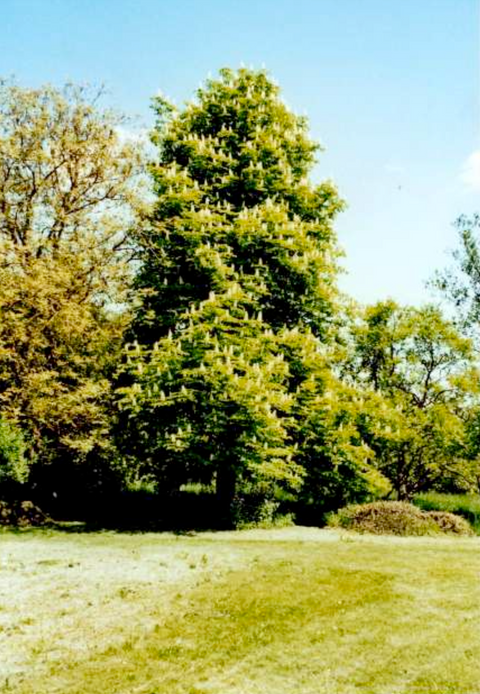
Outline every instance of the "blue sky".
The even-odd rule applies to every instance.
[[[111,103],[125,112],[138,115],[145,125],[150,124],[149,98],[159,90],[181,103],[189,98],[202,80],[223,66],[266,66],[282,87],[286,101],[295,111],[309,115],[312,134],[326,146],[314,174],[316,179],[333,178],[349,206],[336,223],[340,242],[347,253],[342,287],[361,301],[371,302],[389,296],[405,303],[420,303],[431,298],[424,285],[434,272],[449,263],[448,250],[457,244],[452,223],[459,214],[480,210],[479,46],[480,0],[0,0],[2,27],[0,39],[0,76],[15,75],[21,84],[35,86],[47,81],[57,84],[70,80],[108,85]]]

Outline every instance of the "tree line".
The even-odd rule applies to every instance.
[[[455,309],[448,320],[437,305],[401,306],[390,299],[362,307],[340,292],[337,283],[342,255],[333,224],[345,205],[332,181],[311,182],[320,147],[309,137],[307,120],[286,108],[277,85],[265,71],[223,69],[179,109],[162,96],[152,99],[155,122],[148,147],[137,137],[127,136],[129,120],[100,106],[100,93],[78,87],[26,89],[5,80],[0,84],[0,495],[35,497],[54,510],[59,497],[81,517],[92,500],[148,488],[155,509],[184,494],[195,513],[203,513],[189,490],[202,490],[208,498],[212,524],[225,527],[291,512],[301,522],[320,524],[326,513],[350,502],[383,498],[407,499],[426,489],[478,491],[480,411],[476,329],[480,304],[480,259],[477,240],[478,218],[458,220],[460,238],[454,270],[438,276],[434,283]]]

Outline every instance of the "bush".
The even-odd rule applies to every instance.
[[[439,511],[429,511],[425,513],[438,525],[441,532],[462,535],[472,535],[474,532],[471,526],[466,519],[449,512]]]
[[[290,511],[288,502],[290,498],[289,493],[279,487],[272,488],[261,482],[243,482],[238,488],[232,504],[232,513],[233,527],[240,529],[258,527],[262,528],[283,527],[294,525],[294,514]]]
[[[439,511],[452,513],[463,517],[470,523],[477,534],[480,534],[480,496],[472,494],[450,494],[435,492],[430,492],[418,495],[414,498],[413,503],[421,509],[425,511]]]
[[[0,526],[29,527],[48,525],[51,521],[41,510],[30,501],[24,501],[10,502],[0,501]]]
[[[233,509],[233,519],[235,527],[239,528],[247,526],[261,525],[268,525],[272,524],[279,508],[279,502],[266,498],[260,494],[253,493],[238,495],[234,498]]]
[[[433,535],[441,533],[451,533],[459,535],[469,535],[473,534],[471,527],[465,520],[449,513],[426,512],[409,503],[393,501],[384,501],[367,504],[348,506],[329,517],[328,524],[333,527],[339,527],[356,531],[381,535],[388,534],[406,536]]]
[[[13,486],[25,482],[28,476],[29,468],[28,462],[26,456],[26,444],[21,431],[13,424],[0,416],[0,487],[2,490],[2,495],[5,495],[5,491]]]

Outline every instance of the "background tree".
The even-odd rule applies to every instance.
[[[444,478],[461,480],[472,479],[465,459],[466,425],[478,392],[478,372],[475,367],[473,349],[470,340],[460,336],[454,326],[444,319],[437,308],[430,306],[419,308],[402,308],[391,301],[379,303],[366,309],[363,323],[356,328],[356,357],[353,363],[353,371],[358,384],[373,391],[377,398],[371,400],[372,407],[365,408],[362,414],[361,430],[364,439],[375,453],[379,470],[389,479],[399,499],[407,499],[417,492],[431,486]]]
[[[453,253],[455,266],[437,274],[434,284],[450,302],[454,306],[456,322],[461,322],[461,327],[473,329],[473,333],[478,333],[478,327],[480,320],[480,252],[479,245],[480,215],[476,214],[469,217],[462,215],[457,219],[455,225],[458,231],[459,245]]]
[[[43,463],[54,460],[81,460],[110,448],[109,423],[110,378],[128,315],[122,308],[130,279],[126,246],[127,234],[139,205],[136,179],[141,155],[132,145],[120,143],[117,128],[124,120],[97,107],[98,93],[69,85],[62,91],[49,86],[29,90],[1,81],[0,86],[0,410],[26,433],[33,454]]]
[[[478,356],[480,317],[480,251],[479,246],[480,214],[474,214],[469,217],[465,215],[460,216],[456,221],[455,225],[458,233],[458,245],[453,253],[454,265],[437,274],[433,284],[441,292],[441,296],[448,301],[449,308],[453,308],[453,317],[461,332],[470,336],[473,340]],[[466,456],[468,463],[469,477],[476,466],[476,487],[480,489],[480,434],[478,406],[472,408],[467,423],[467,439]]]
[[[245,482],[268,480],[271,490],[275,484],[299,484],[302,470],[295,461],[295,426],[293,409],[295,394],[305,377],[301,362],[308,355],[324,366],[326,358],[325,347],[334,332],[338,248],[331,223],[343,206],[331,182],[314,186],[306,179],[314,163],[317,146],[308,138],[306,120],[291,113],[279,98],[279,89],[264,72],[224,70],[197,93],[197,99],[178,112],[160,98],[153,103],[159,120],[154,136],[160,157],[152,172],[157,199],[149,231],[139,236],[142,264],[137,286],[144,293],[134,331],[142,346],[130,347],[128,371],[135,382],[123,390],[123,405],[131,414],[131,426],[140,445],[135,453],[158,478],[178,486],[182,481],[215,478],[223,516],[229,517],[236,489]]]

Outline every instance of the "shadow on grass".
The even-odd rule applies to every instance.
[[[181,536],[193,536],[200,531],[229,529],[219,524],[216,499],[214,494],[183,492],[162,496],[142,491],[129,491],[115,495],[90,498],[86,504],[79,504],[78,500],[72,500],[69,505],[65,499],[48,504],[42,504],[42,509],[47,517],[45,521],[38,524],[30,523],[2,526],[12,532],[22,534],[41,531],[58,531],[70,534],[107,532],[126,533],[169,532]]]

